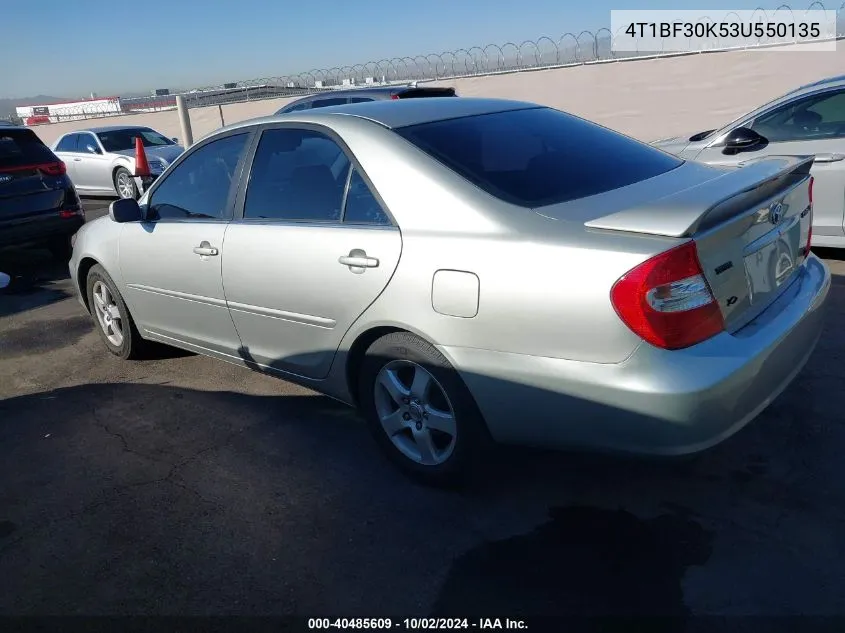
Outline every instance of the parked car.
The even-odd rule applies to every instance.
[[[446,87],[417,87],[416,82],[408,85],[380,86],[375,87],[325,91],[298,99],[290,103],[276,112],[276,114],[285,114],[291,112],[355,103],[383,100],[394,100],[431,97],[452,97],[457,96],[454,88]]]
[[[743,166],[754,160],[777,155],[813,155],[815,160],[811,173],[815,177],[813,239],[814,246],[845,248],[845,76],[830,78],[800,87],[738,118],[721,128],[702,131],[695,134],[655,141],[653,145],[683,158],[716,165]]]
[[[106,216],[80,230],[70,265],[71,278],[108,351],[124,359],[138,355],[147,341],[163,342],[298,382],[361,409],[380,447],[403,469],[429,483],[459,482],[490,440],[553,447],[577,446],[671,456],[699,451],[722,441],[751,420],[788,385],[813,351],[822,328],[822,309],[831,283],[828,268],[808,249],[812,216],[811,158],[782,157],[733,171],[688,162],[575,116],[535,104],[500,100],[446,98],[353,104],[248,121],[219,130],[190,148],[140,200],[117,200]]]
[[[19,126],[0,126],[0,247],[19,246],[47,247],[57,259],[68,261],[71,253],[71,237],[85,222],[83,207],[71,180],[67,177],[65,164],[50,150],[32,130]]]
[[[143,189],[141,178],[135,176],[135,138],[141,137],[153,177],[157,177],[185,150],[175,139],[171,139],[148,127],[140,126],[105,126],[70,132],[57,139],[52,150],[66,163],[70,176],[80,193],[115,195],[124,198],[137,198]]]

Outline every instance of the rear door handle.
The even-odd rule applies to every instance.
[[[828,163],[841,161],[845,158],[845,154],[839,153],[824,153],[815,155],[815,159],[814,162],[819,163]]]
[[[81,162],[82,159],[80,158],[74,158],[73,161],[76,162]]]
[[[343,265],[350,267],[350,269],[361,269],[378,267],[379,263],[379,259],[368,257],[365,251],[361,249],[352,249],[347,256],[341,256],[338,258],[338,262]],[[352,272],[360,272],[354,270]]]
[[[217,256],[219,252],[217,248],[212,247],[208,241],[203,241],[199,246],[193,248],[193,252],[198,255],[205,256]]]

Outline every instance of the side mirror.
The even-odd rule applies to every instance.
[[[725,139],[725,150],[729,152],[734,153],[762,145],[765,145],[768,141],[761,135],[750,128],[742,127],[738,127],[731,131]]]
[[[7,274],[0,272],[0,289],[6,288],[10,283],[10,276]]]
[[[145,217],[136,199],[127,198],[117,200],[111,203],[109,207],[109,215],[112,221],[119,223],[134,222],[142,221]]]
[[[179,141],[177,137],[172,137],[171,139],[173,142],[178,144]]]

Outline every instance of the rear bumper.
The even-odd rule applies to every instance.
[[[486,420],[492,435],[497,441],[557,448],[582,447],[651,455],[682,455],[707,449],[732,435],[755,417],[780,394],[804,366],[817,342],[823,327],[823,307],[830,288],[830,271],[817,257],[809,257],[800,274],[781,297],[753,321],[735,334],[724,333],[686,350],[665,351],[644,343],[621,364],[597,364],[457,347],[440,348],[461,373]]]
[[[57,213],[43,216],[36,216],[25,221],[14,221],[6,223],[0,223],[0,247],[40,245],[55,239],[69,237],[78,231],[85,224],[85,217],[77,216],[70,218],[60,218]]]

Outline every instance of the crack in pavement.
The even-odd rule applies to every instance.
[[[79,510],[48,520],[45,524],[22,530],[16,538],[0,546],[0,556],[17,545],[44,530],[54,527],[58,524],[78,518],[90,512],[111,502],[123,492],[130,489],[159,484],[168,484],[184,490],[192,494],[204,503],[220,508],[220,504],[206,498],[198,491],[186,484],[172,479],[183,468],[199,459],[204,455],[224,447],[231,443],[235,438],[243,433],[249,427],[242,427],[236,431],[230,433],[221,441],[205,447],[182,459],[170,464],[167,472],[164,476],[112,487],[100,492],[101,498],[88,504]],[[95,426],[110,435],[120,440],[124,450],[159,464],[169,463],[136,451],[129,444],[124,436],[111,430],[98,419],[95,406],[91,411]]]

